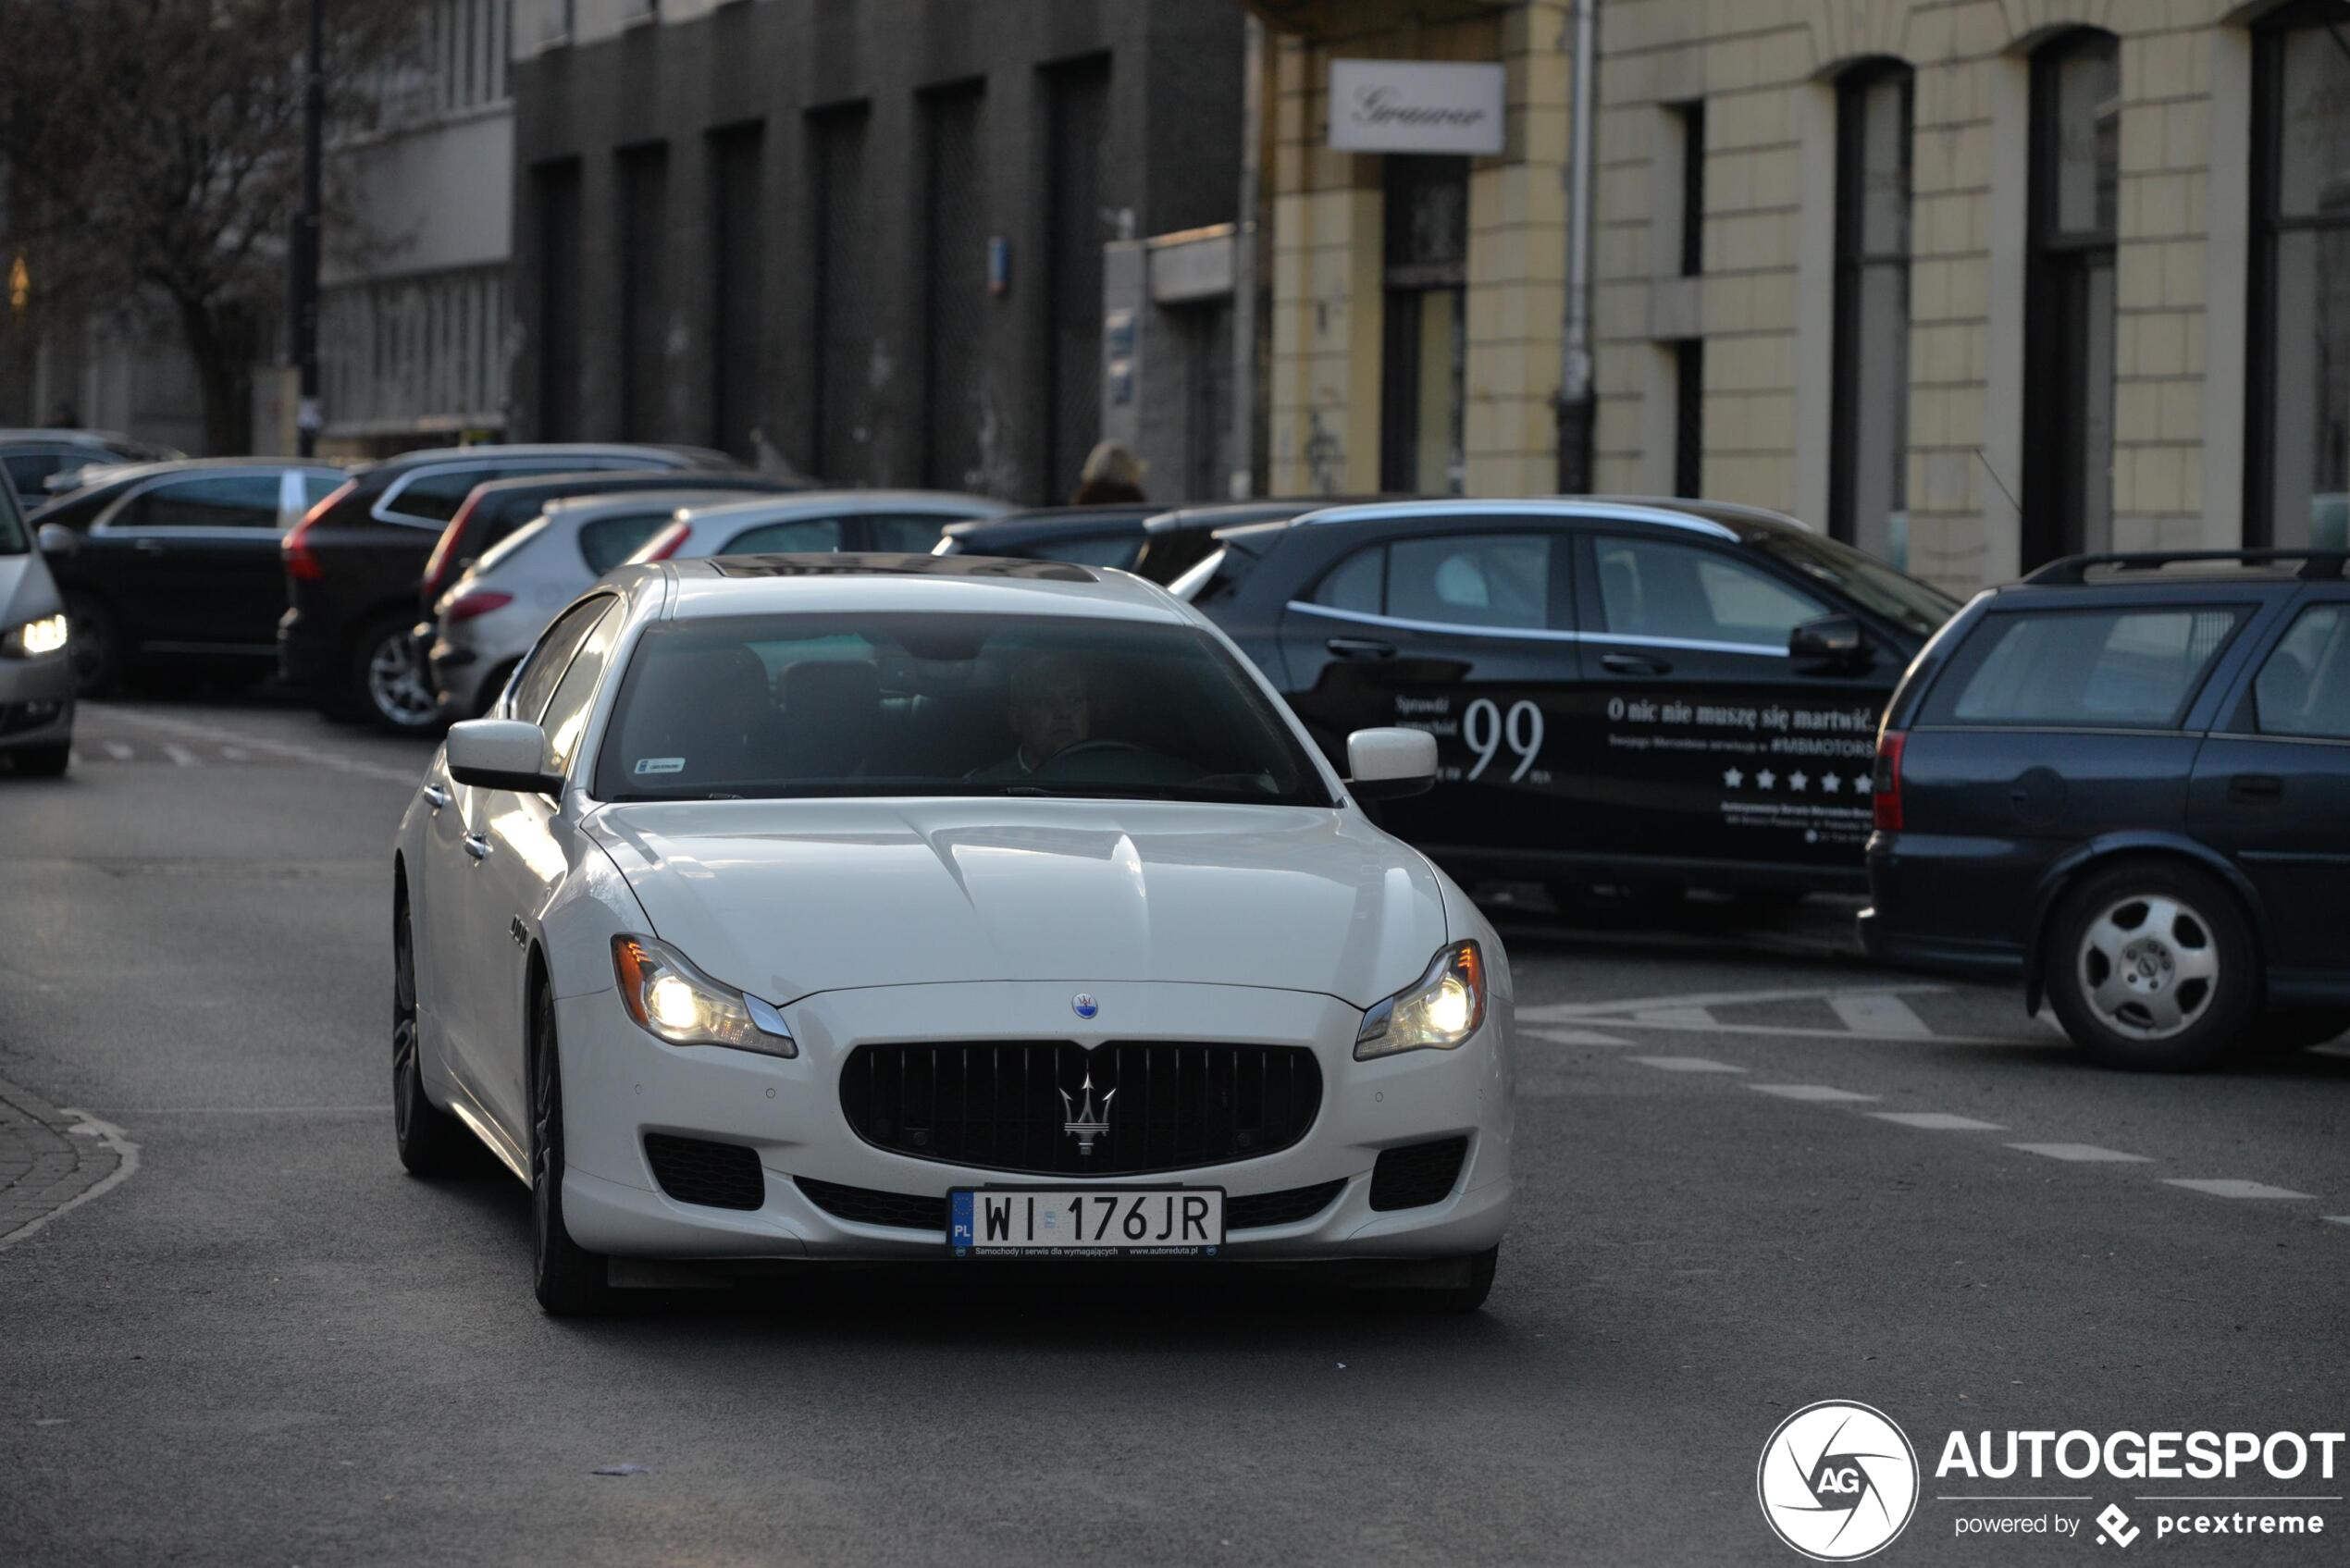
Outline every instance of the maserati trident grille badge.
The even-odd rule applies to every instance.
[[[1063,1090],[1059,1091],[1066,1111],[1064,1131],[1077,1138],[1080,1155],[1090,1155],[1098,1138],[1110,1130],[1107,1119],[1110,1105],[1119,1091],[1113,1090],[1102,1096],[1097,1107],[1095,1099],[1095,1090],[1088,1072],[1082,1084],[1082,1105]]]

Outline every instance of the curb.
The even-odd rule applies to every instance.
[[[56,1107],[19,1086],[0,1080],[0,1251],[28,1239],[61,1215],[117,1187],[138,1170],[140,1148],[118,1129],[76,1109]]]

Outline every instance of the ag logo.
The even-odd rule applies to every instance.
[[[1758,1469],[1758,1496],[1765,1519],[1781,1540],[1803,1556],[1824,1562],[1848,1562],[1868,1557],[1897,1538],[1911,1518],[1917,1501],[1919,1467],[1913,1449],[1896,1423],[1870,1406],[1844,1401],[1823,1401],[1800,1409],[1780,1424],[1766,1444]]]

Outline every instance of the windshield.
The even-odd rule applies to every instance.
[[[1931,636],[1960,608],[1958,600],[1844,544],[1812,534],[1775,528],[1749,531],[1746,544],[1831,586],[1865,609],[1922,636]]]
[[[1194,627],[1124,620],[902,613],[751,617],[658,623],[646,629],[626,672],[599,760],[595,793],[607,801],[841,796],[1059,796],[1327,806],[1333,803],[1321,777],[1269,701],[1218,643]]]
[[[24,554],[29,549],[27,529],[11,484],[4,474],[0,474],[0,555]]]

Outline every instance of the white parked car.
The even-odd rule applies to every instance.
[[[839,490],[761,498],[681,511],[674,525],[649,539],[631,559],[637,562],[736,554],[832,550],[927,554],[937,547],[948,524],[1004,515],[1014,509],[990,498],[959,493],[904,490]]]
[[[596,1308],[618,1256],[725,1266],[822,1258],[956,1260],[1173,1253],[1181,1262],[1356,1260],[1429,1303],[1470,1311],[1485,1300],[1509,1207],[1514,1059],[1511,971],[1497,935],[1456,886],[1363,815],[1361,798],[1428,788],[1435,747],[1418,730],[1359,732],[1342,781],[1254,668],[1198,613],[1134,576],[1060,563],[855,554],[724,559],[620,569],[554,621],[489,718],[452,726],[401,826],[395,852],[395,1125],[402,1159],[419,1175],[461,1168],[476,1138],[532,1188],[538,1297],[555,1313]]]
[[[433,604],[434,624],[427,653],[441,716],[452,720],[475,717],[485,711],[552,616],[677,517],[682,508],[740,498],[742,492],[699,489],[683,481],[677,488],[597,494],[549,500],[540,515],[493,546],[456,577]]]

